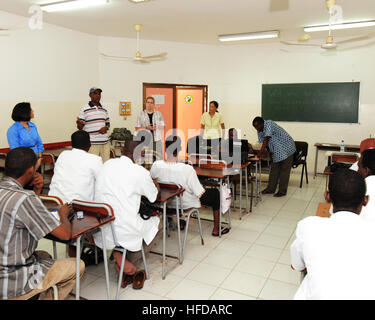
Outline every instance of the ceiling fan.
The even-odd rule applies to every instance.
[[[289,0],[270,0],[270,4],[269,11],[271,12],[284,11],[289,9]]]
[[[116,60],[131,60],[135,62],[144,63],[148,63],[152,61],[159,61],[165,59],[165,58],[168,54],[164,52],[159,54],[148,56],[142,56],[140,49],[139,43],[140,37],[139,38],[142,25],[138,24],[137,23],[134,27],[137,34],[137,48],[136,55],[133,57],[115,56],[109,55],[102,53],[101,54],[103,57]]]
[[[326,5],[328,9],[330,17],[329,22],[329,32],[326,38],[325,43],[320,44],[310,43],[301,43],[310,39],[310,36],[306,34],[298,38],[299,43],[297,43],[286,41],[279,41],[286,45],[299,46],[303,46],[320,47],[323,49],[336,49],[339,45],[359,41],[370,39],[374,37],[375,33],[372,33],[364,36],[356,37],[336,42],[333,36],[331,27],[334,13],[332,9],[336,6],[336,0],[326,0]]]

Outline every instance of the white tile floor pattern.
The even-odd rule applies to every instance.
[[[146,280],[142,290],[135,290],[130,286],[121,290],[120,299],[129,300],[149,300],[158,299],[162,300],[197,299],[207,300],[228,299],[232,300],[277,299],[292,299],[300,283],[300,274],[290,268],[290,245],[295,238],[294,233],[298,221],[307,216],[315,214],[319,202],[324,201],[323,195],[325,186],[325,177],[310,178],[307,186],[305,182],[299,189],[300,175],[300,167],[292,172],[287,197],[278,198],[268,195],[263,196],[263,200],[254,208],[252,213],[246,214],[239,221],[239,210],[232,210],[232,230],[221,238],[211,236],[212,222],[202,221],[205,246],[201,245],[196,219],[191,219],[184,261],[181,266],[174,258],[167,258],[167,273],[165,281],[161,277],[161,256],[151,253],[146,257],[151,279]],[[102,262],[99,266],[88,266],[81,282],[81,296],[87,299],[106,299],[104,267]],[[171,237],[167,239],[167,254],[176,255],[177,249],[176,231],[171,231]],[[110,260],[111,299],[115,297],[117,275]],[[40,240],[38,248],[52,252],[52,243],[47,240]],[[153,250],[160,252],[162,237],[160,233]],[[58,244],[58,257],[65,258],[65,247]],[[201,216],[212,217],[212,210],[202,209]]]

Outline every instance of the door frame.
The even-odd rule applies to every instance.
[[[144,81],[143,86],[143,93],[142,106],[143,110],[145,109],[146,89],[149,88],[172,88],[173,90],[173,128],[176,128],[177,114],[177,105],[176,107],[177,101],[177,90],[178,88],[189,89],[203,89],[203,96],[202,115],[207,109],[208,85],[198,85],[180,84],[158,83],[145,83]]]

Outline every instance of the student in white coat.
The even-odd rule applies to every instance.
[[[72,150],[63,151],[59,156],[55,164],[54,173],[50,185],[48,195],[57,196],[63,200],[63,202],[70,202],[74,199],[77,199],[85,201],[94,201],[95,180],[103,165],[101,157],[87,152],[91,146],[89,134],[83,130],[78,130],[71,135],[72,146]]]
[[[375,267],[375,234],[372,226],[359,216],[363,206],[367,205],[368,199],[366,192],[366,183],[359,173],[348,169],[340,169],[331,176],[329,184],[329,191],[325,194],[327,200],[332,202],[334,214],[329,219],[316,216],[308,217],[298,223],[296,231],[296,238],[291,247],[291,256],[292,268],[300,272],[306,269],[307,273],[293,299],[375,299],[375,275],[373,271]]]
[[[358,162],[359,167],[358,171],[366,181],[367,193],[366,193],[369,197],[369,201],[366,207],[363,208],[360,216],[370,222],[375,222],[375,148],[370,150],[366,150],[362,153],[361,157]]]
[[[141,256],[140,252],[144,241],[147,244],[146,253],[151,249],[151,242],[155,237],[159,230],[160,217],[154,216],[147,220],[143,220],[139,214],[141,196],[145,196],[151,203],[156,200],[159,190],[159,186],[157,181],[153,181],[149,172],[141,166],[134,163],[134,157],[140,154],[141,148],[136,148],[141,142],[133,141],[127,141],[124,148],[124,155],[119,158],[111,159],[105,162],[97,180],[95,192],[95,201],[109,204],[113,208],[115,217],[114,228],[118,242],[122,247],[127,249],[125,264],[124,269],[123,288],[131,281],[131,277],[125,275],[134,275],[134,279],[141,277],[137,282],[142,282],[142,287],[145,278],[145,274],[143,270],[136,273],[136,262]],[[113,249],[115,245],[111,231],[108,226],[105,230],[106,245],[108,250]],[[113,255],[116,261],[115,266],[117,272],[120,272],[122,253],[114,250]],[[102,248],[102,240],[101,235],[94,234],[95,244]]]

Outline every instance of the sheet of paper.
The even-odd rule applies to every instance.
[[[164,105],[165,103],[165,95],[151,95],[154,97],[155,101],[155,105]]]

